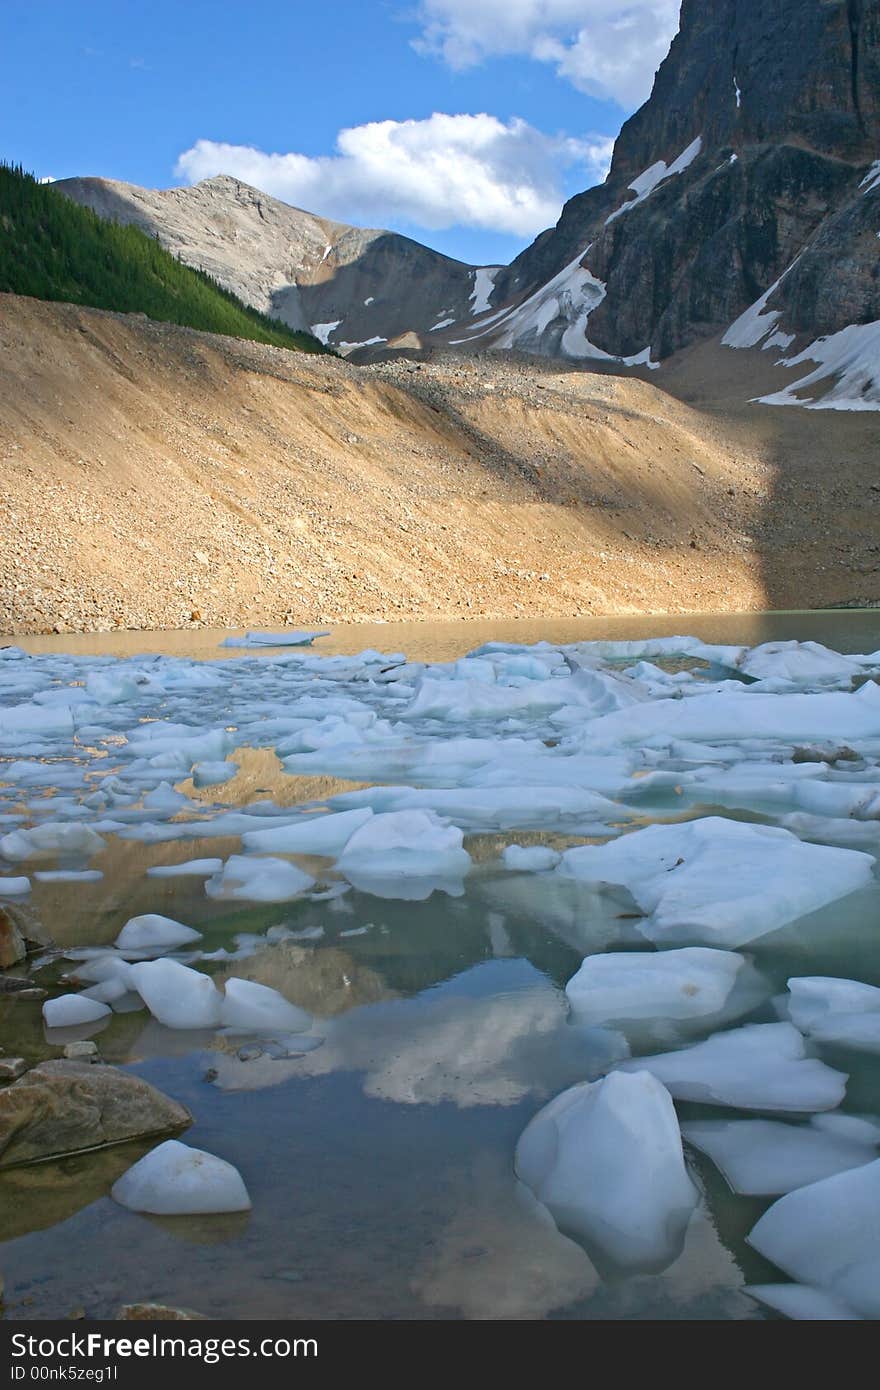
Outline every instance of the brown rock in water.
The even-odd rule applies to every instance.
[[[0,1092],[0,1169],[120,1143],[138,1137],[165,1134],[181,1130],[193,1122],[189,1111],[139,1078],[110,1066],[56,1059],[39,1065]]]
[[[192,1310],[173,1307],[155,1303],[135,1303],[122,1306],[117,1317],[121,1320],[207,1320],[204,1315]]]
[[[0,907],[0,968],[4,969],[15,964],[24,958],[26,954],[26,947],[24,939],[19,927],[10,910],[4,907]]]
[[[26,999],[41,999],[46,997],[48,991],[40,986],[35,986],[29,978],[13,975],[0,974],[0,996],[8,998],[12,997]]]
[[[43,925],[35,909],[31,905],[6,903],[0,906],[0,968],[5,968],[23,959],[28,950],[53,946],[52,937]]]

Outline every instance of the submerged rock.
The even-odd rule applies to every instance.
[[[0,969],[4,969],[24,959],[26,952],[25,941],[17,924],[8,910],[0,906]]]
[[[207,1320],[204,1314],[188,1309],[180,1308],[151,1302],[123,1304],[117,1316],[119,1320]]]
[[[50,947],[53,939],[43,926],[34,908],[28,905],[7,903],[0,904],[0,969],[4,969],[23,960],[29,951],[39,947]],[[0,980],[0,990],[5,987]]]
[[[193,1122],[189,1110],[137,1077],[110,1066],[67,1060],[43,1062],[0,1092],[0,1168],[42,1160],[118,1143],[138,1137],[179,1131]]]

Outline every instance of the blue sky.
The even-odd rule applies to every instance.
[[[324,5],[293,0],[252,0],[246,4],[199,0],[3,0],[0,24],[4,78],[0,95],[0,154],[44,176],[100,175],[155,187],[184,183],[223,169],[301,206],[341,220],[394,227],[456,257],[481,264],[508,260],[557,216],[562,200],[604,176],[610,139],[650,88],[651,75],[675,27],[675,0],[340,0]]]

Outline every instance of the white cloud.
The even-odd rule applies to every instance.
[[[423,32],[414,44],[420,52],[436,54],[454,69],[466,69],[494,56],[526,56],[555,66],[557,72],[587,94],[614,101],[631,110],[648,98],[655,72],[677,30],[680,0],[421,0],[418,12]]]
[[[601,180],[607,171],[612,142],[601,136],[583,139],[545,134],[517,117],[505,123],[490,114],[434,114],[423,120],[374,122],[340,131],[333,155],[311,157],[296,153],[269,153],[247,146],[200,140],[180,156],[174,173],[191,183],[224,172],[288,202],[337,220],[384,225],[392,221],[433,229],[466,226],[530,237],[557,220],[563,200],[562,171],[576,168],[582,188]]]

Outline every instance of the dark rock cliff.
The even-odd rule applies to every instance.
[[[880,192],[860,187],[880,152],[880,0],[684,0],[679,33],[657,75],[650,100],[621,128],[606,184],[571,198],[557,223],[496,277],[492,308],[521,302],[584,252],[582,262],[606,287],[606,295],[589,316],[589,344],[617,356],[637,354],[649,346],[655,360],[729,324],[800,257],[772,300],[791,332],[830,333],[847,324],[880,318],[877,232],[880,228]],[[635,198],[630,186],[660,161],[670,167],[699,138],[699,153],[679,172],[661,177],[647,197],[620,214],[617,209]],[[559,351],[559,324],[526,330],[517,345],[540,351]],[[559,314],[572,322],[568,306],[561,300]]]

